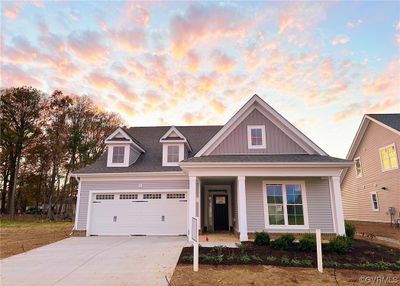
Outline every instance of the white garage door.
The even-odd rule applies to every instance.
[[[187,230],[187,204],[186,193],[180,192],[163,193],[110,193],[92,194],[92,201],[90,223],[90,235],[185,235]]]

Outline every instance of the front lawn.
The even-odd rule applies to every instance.
[[[316,267],[316,253],[311,251],[300,251],[295,243],[286,250],[277,249],[273,249],[269,246],[259,246],[252,242],[241,243],[240,248],[215,247],[209,248],[200,246],[199,255],[200,264],[225,265],[241,265],[245,264],[250,265],[255,264],[264,265],[306,267]],[[400,250],[362,240],[355,239],[352,244],[352,248],[348,253],[340,254],[333,252],[323,251],[323,260],[324,267],[351,269],[376,270],[400,270]],[[190,264],[193,260],[193,247],[185,247],[182,252],[179,261],[180,264]]]
[[[73,222],[60,222],[22,221],[0,220],[0,259],[1,259],[33,249],[45,245],[49,244],[68,237],[73,227]]]

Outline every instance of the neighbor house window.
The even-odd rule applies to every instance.
[[[396,149],[394,144],[390,145],[379,149],[382,168],[383,171],[393,170],[398,168],[398,163]]]
[[[266,213],[265,214],[267,227],[288,226],[294,227],[299,226],[306,227],[308,223],[307,222],[305,200],[305,195],[304,184],[300,182],[289,182],[285,183],[266,183],[264,191]]]
[[[378,197],[376,192],[373,192],[372,194],[371,192],[371,196],[372,208],[374,211],[379,211],[379,206]]]
[[[263,125],[260,125],[256,126],[248,126],[248,148],[251,149],[259,149],[266,148],[265,126]]]
[[[168,152],[167,157],[167,162],[171,163],[178,162],[179,162],[179,146],[177,145],[170,145],[172,146],[168,146],[167,151]]]
[[[125,147],[123,146],[114,146],[113,149],[112,163],[124,163],[125,149]]]
[[[360,158],[359,157],[354,159],[356,174],[357,177],[362,177],[362,170]]]

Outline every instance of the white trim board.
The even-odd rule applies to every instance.
[[[111,135],[106,138],[105,143],[108,144],[131,144],[135,146],[139,151],[145,153],[145,150],[133,141],[131,137],[123,128],[119,127],[111,134]],[[114,141],[110,140],[113,139],[119,132],[124,138],[128,140],[129,141],[122,141],[124,140],[118,141]]]
[[[266,116],[270,120],[288,136],[308,152],[323,155],[328,155],[326,153],[299,130],[257,95],[255,94],[215,135],[211,139],[207,144],[203,146],[199,152],[194,157],[199,157],[203,155],[209,155],[217,146],[224,139],[228,136],[230,132],[240,124],[255,108],[265,115],[265,111],[273,116]]]

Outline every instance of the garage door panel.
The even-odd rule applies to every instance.
[[[186,235],[187,223],[186,219],[187,213],[187,200],[180,198],[187,195],[180,193],[180,196],[163,194],[160,199],[159,193],[149,194],[146,195],[147,199],[141,194],[138,196],[129,195],[125,193],[115,194],[113,199],[96,200],[96,194],[93,195],[91,215],[90,230],[90,234],[95,235]],[[120,199],[120,197],[128,198],[128,199]]]

